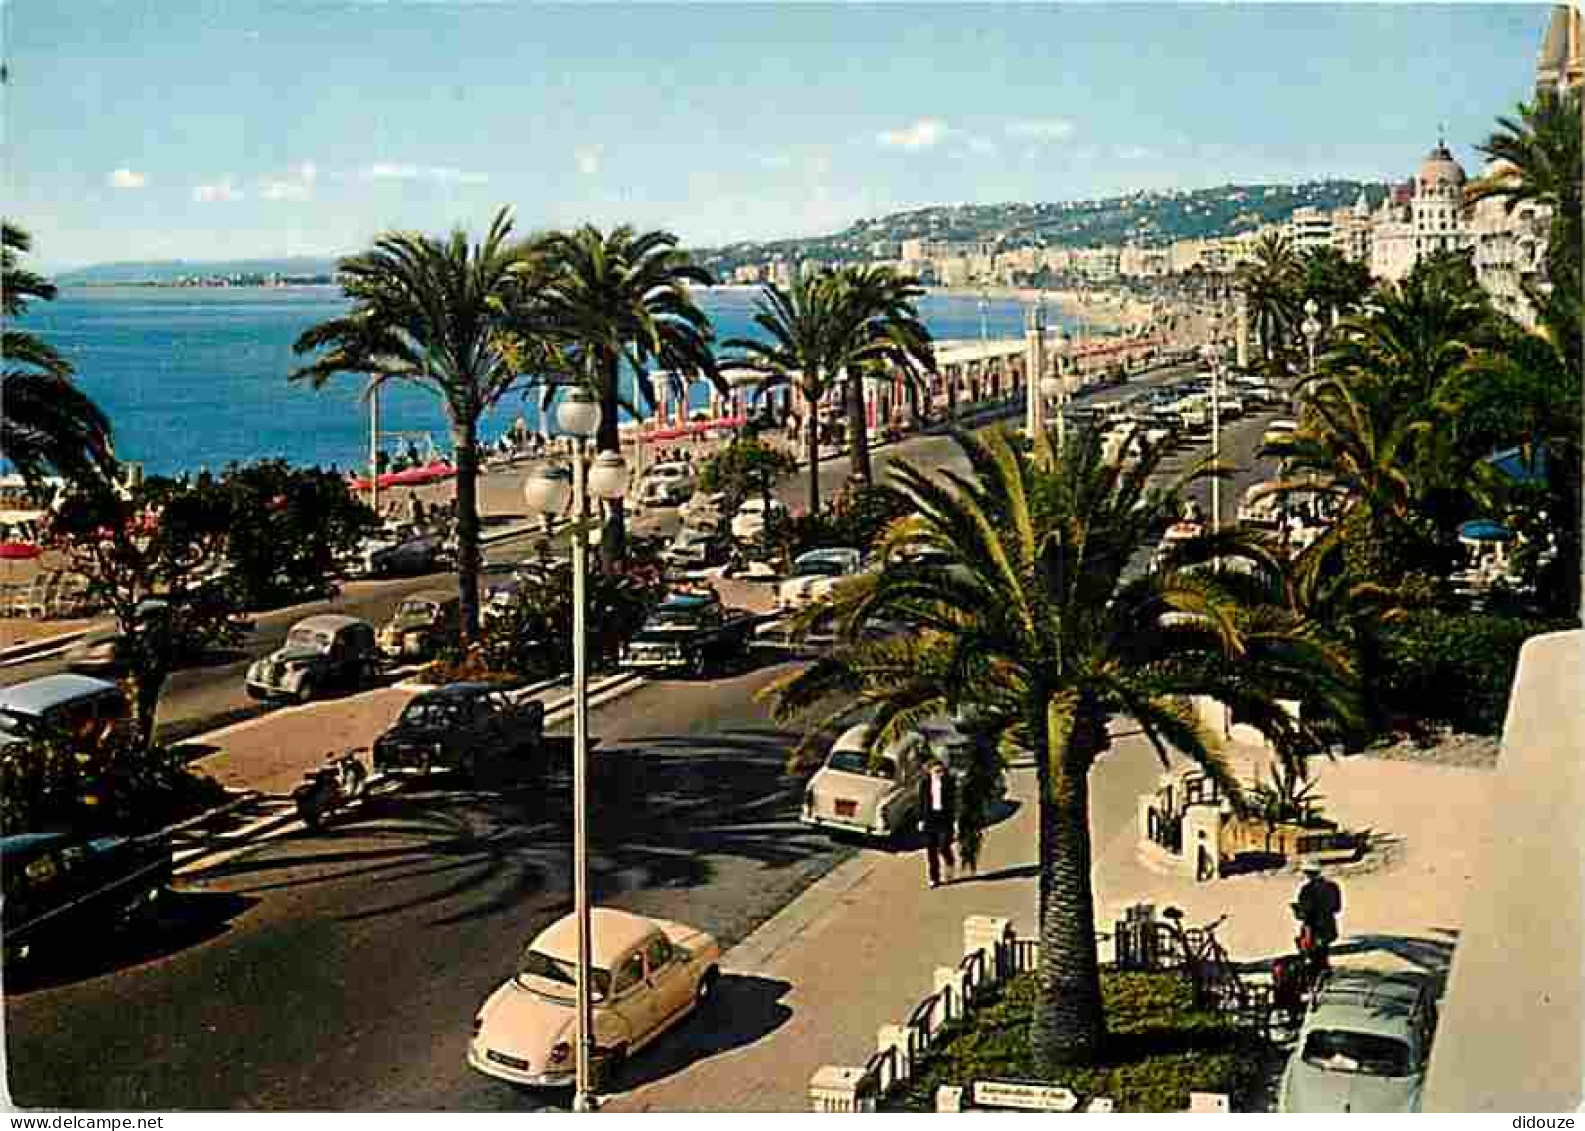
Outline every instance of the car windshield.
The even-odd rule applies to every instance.
[[[457,703],[439,699],[420,699],[411,701],[401,715],[401,722],[405,725],[420,727],[447,727],[456,725],[461,721]]]
[[[1390,1077],[1408,1076],[1411,1071],[1410,1048],[1402,1041],[1389,1036],[1338,1029],[1315,1029],[1307,1036],[1303,1052],[1303,1059],[1311,1065],[1330,1071]]]
[[[838,577],[846,573],[845,563],[841,560],[829,558],[799,560],[795,565],[792,576],[799,577],[821,576],[826,577]]]
[[[870,757],[866,752],[853,750],[834,750],[826,761],[827,769],[887,780],[896,780],[896,764],[889,759],[882,759],[872,768]]]
[[[295,628],[290,633],[287,639],[288,645],[317,650],[327,650],[332,642],[330,634],[322,631],[306,628]]]
[[[517,978],[519,984],[549,997],[571,1000],[576,990],[576,964],[527,948],[521,956]],[[592,969],[590,983],[593,998],[598,1001],[606,996],[610,980],[609,973],[602,969]]]
[[[662,607],[655,609],[649,618],[648,626],[692,625],[700,619],[703,606],[693,607],[680,606],[670,608]]]

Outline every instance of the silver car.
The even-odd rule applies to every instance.
[[[1426,1068],[1437,1021],[1435,999],[1424,977],[1412,974],[1386,974],[1365,970],[1339,970],[1330,975],[1314,994],[1278,1089],[1278,1112],[1331,1113],[1349,1112],[1406,1113],[1419,1111]]]

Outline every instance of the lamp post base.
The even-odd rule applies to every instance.
[[[599,1111],[600,1107],[598,1096],[592,1092],[577,1091],[574,1096],[571,1109],[575,1113],[591,1113]]]

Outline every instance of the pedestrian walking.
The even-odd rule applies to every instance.
[[[946,882],[951,883],[955,877],[956,863],[952,848],[957,811],[956,784],[942,760],[936,759],[929,764],[927,775],[921,780],[919,802],[920,828],[925,837],[929,885],[933,889],[941,884],[941,864],[946,864]]]

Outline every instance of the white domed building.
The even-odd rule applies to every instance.
[[[1371,272],[1379,280],[1396,281],[1406,277],[1420,258],[1445,250],[1454,251],[1471,247],[1471,233],[1463,215],[1463,199],[1466,174],[1441,140],[1422,162],[1405,200],[1402,193],[1389,193],[1376,215],[1371,238]]]

